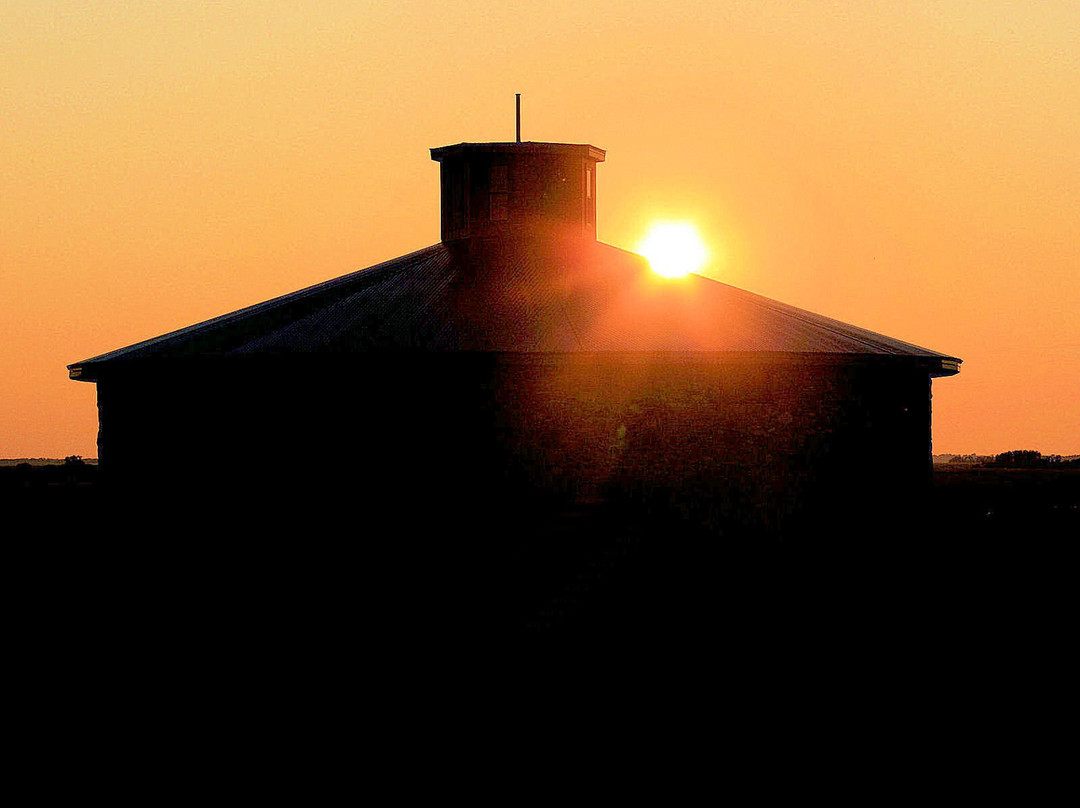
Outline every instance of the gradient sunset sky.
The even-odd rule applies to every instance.
[[[439,241],[439,172],[427,149],[459,142],[514,139],[514,92],[523,93],[523,139],[594,144],[609,153],[597,171],[599,240],[632,249],[658,218],[694,222],[711,251],[705,274],[760,294],[964,359],[960,376],[934,381],[934,452],[1080,451],[1080,2],[919,2],[552,0],[548,2],[63,2],[3,0],[0,11],[0,457],[97,456],[95,385],[68,381],[65,365],[376,263]]]

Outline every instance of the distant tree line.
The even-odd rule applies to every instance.
[[[1052,455],[1044,456],[1040,452],[1032,450],[1016,450],[997,454],[988,465],[997,468],[1080,468],[1080,458],[1065,459],[1060,455]]]
[[[74,486],[92,484],[98,480],[98,468],[96,463],[88,463],[81,456],[73,455],[65,458],[63,463],[49,462],[20,462],[13,466],[0,466],[0,490],[13,490],[57,486]]]
[[[946,455],[935,458],[935,462],[954,467],[976,468],[1029,469],[1080,469],[1080,455],[1065,456],[1059,455],[1045,455],[1033,450],[1014,450],[994,455],[965,454],[961,455]]]

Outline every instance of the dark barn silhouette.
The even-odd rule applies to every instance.
[[[70,378],[98,383],[100,468],[109,488],[116,530],[174,542],[178,554],[201,553],[217,559],[251,558],[293,581],[337,581],[327,590],[376,592],[384,627],[603,625],[680,621],[702,612],[723,573],[721,559],[777,547],[843,546],[854,551],[907,538],[917,527],[931,476],[931,379],[957,373],[959,360],[758,296],[698,275],[669,281],[652,273],[643,257],[596,241],[596,169],[606,152],[590,145],[520,142],[459,144],[431,150],[442,177],[442,241],[415,253],[70,366]]]

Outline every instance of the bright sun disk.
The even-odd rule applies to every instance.
[[[666,222],[654,224],[636,250],[648,259],[653,270],[662,276],[671,278],[684,276],[701,268],[704,264],[707,257],[707,251],[696,229],[691,224]]]

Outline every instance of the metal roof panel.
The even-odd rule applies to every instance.
[[[778,302],[702,276],[667,281],[651,272],[643,256],[586,239],[553,242],[443,243],[308,288],[71,365],[72,377],[95,381],[98,369],[131,361],[179,357],[338,353],[400,350],[574,353],[636,352],[825,354],[915,357],[930,361],[942,375],[956,371],[958,359]]]

